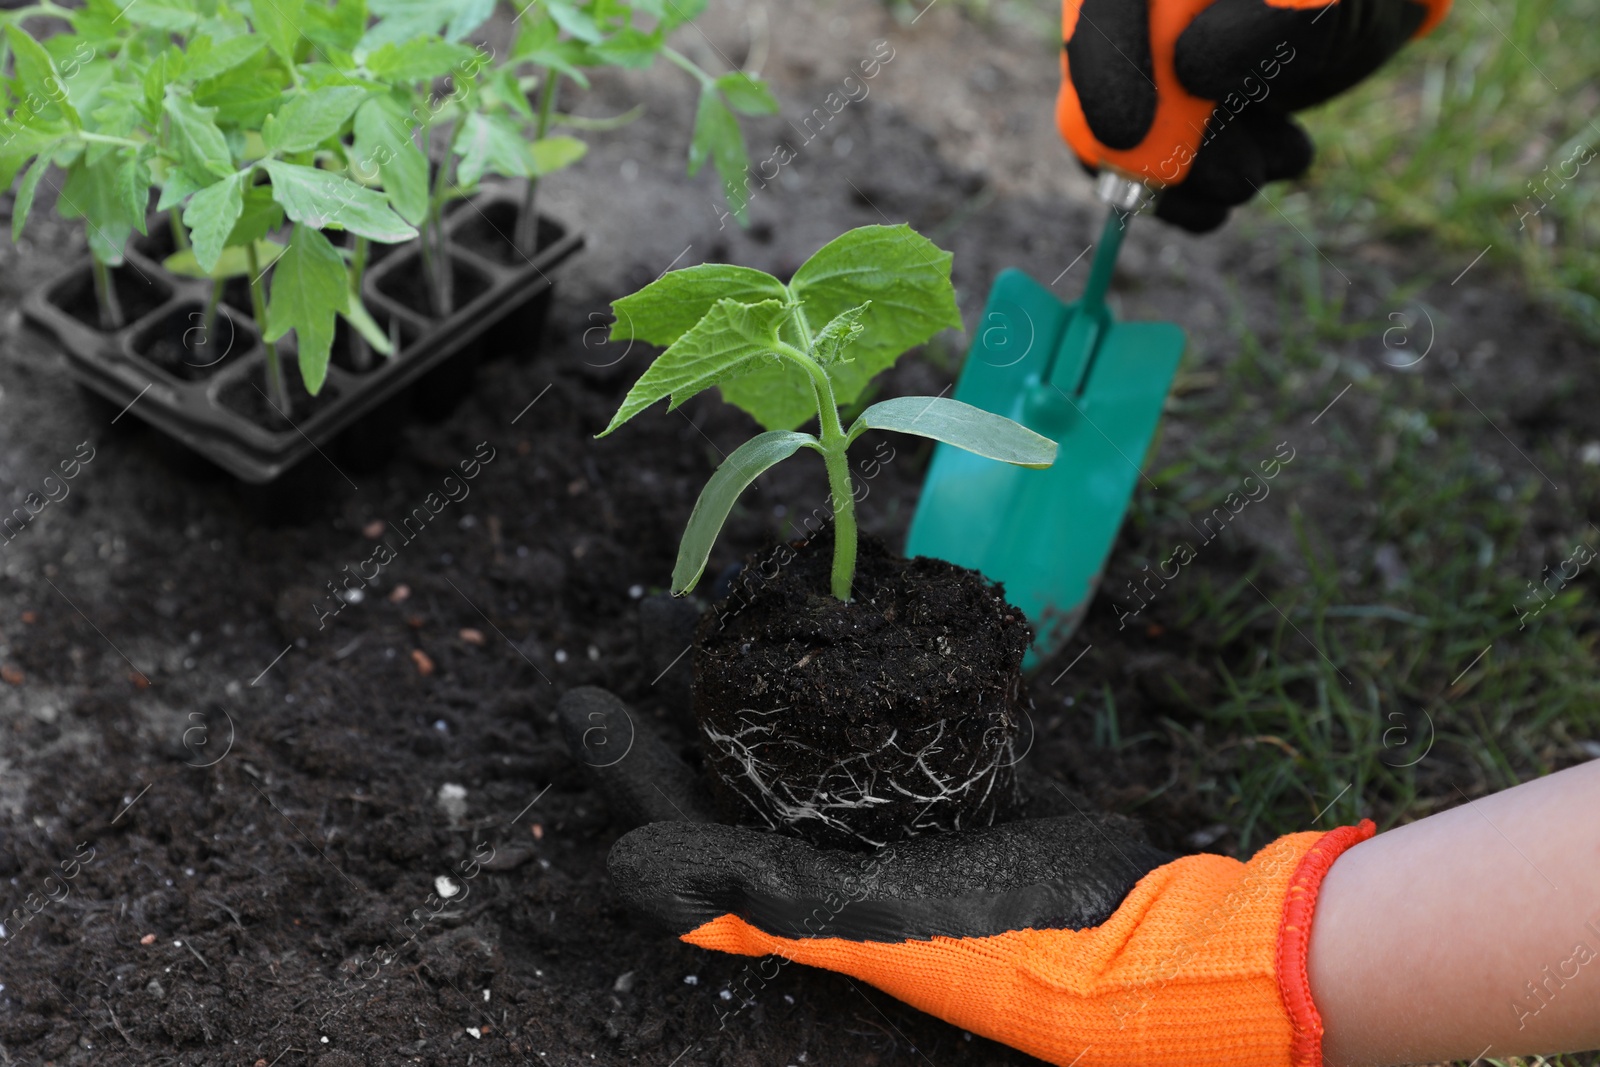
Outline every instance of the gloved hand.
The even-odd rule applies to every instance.
[[[1058,127],[1078,158],[1092,171],[1108,164],[1128,176],[1162,187],[1154,214],[1188,230],[1201,233],[1221,225],[1231,207],[1245,202],[1266,182],[1299,176],[1312,161],[1312,143],[1288,113],[1325,101],[1370,75],[1408,40],[1431,30],[1447,11],[1451,0],[1063,0],[1063,78],[1057,106]]]
[[[1063,1066],[1319,1065],[1321,1025],[1306,979],[1306,951],[1315,899],[1323,875],[1341,851],[1373,834],[1371,822],[1331,832],[1291,834],[1265,847],[1247,863],[1216,855],[1173,857],[1127,835],[1114,817],[1091,817],[1067,796],[1025,776],[1031,818],[980,830],[919,838],[871,853],[819,850],[797,839],[706,821],[709,809],[689,769],[610,693],[587,688],[568,693],[557,708],[575,757],[593,768],[619,819],[659,819],[626,833],[612,848],[608,870],[622,899],[667,931],[699,947],[752,956],[774,955],[851,975],[946,1021]]]

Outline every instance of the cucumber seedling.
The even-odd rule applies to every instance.
[[[707,264],[673,271],[613,304],[612,338],[666,346],[633,387],[600,437],[610,433],[660,399],[670,399],[669,411],[711,386],[719,386],[725,399],[750,413],[766,430],[732,452],[717,469],[697,500],[680,546],[671,584],[675,595],[687,594],[701,578],[714,542],[737,497],[763,472],[805,448],[820,454],[827,470],[835,527],[831,593],[840,600],[850,600],[856,563],[857,529],[846,449],[867,430],[891,430],[931,438],[995,460],[1035,468],[1049,467],[1055,456],[1055,443],[1009,419],[945,397],[902,397],[871,404],[845,429],[838,409],[856,400],[872,377],[945,328],[962,326],[950,278],[952,256],[905,225],[860,227],[839,236],[806,260],[787,284],[762,271],[728,264]],[[819,425],[815,435],[797,429],[814,417]]]

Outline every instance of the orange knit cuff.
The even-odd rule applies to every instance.
[[[1281,995],[1293,1030],[1290,1054],[1292,1067],[1322,1067],[1321,1046],[1323,1031],[1320,1015],[1313,1001],[1307,971],[1308,951],[1315,906],[1322,882],[1334,861],[1350,847],[1375,835],[1375,823],[1363,819],[1357,826],[1339,828],[1325,835],[1303,856],[1290,880],[1277,944],[1277,971]]]

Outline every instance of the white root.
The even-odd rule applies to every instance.
[[[798,752],[818,753],[816,748],[782,732],[783,721],[771,718],[788,708],[740,710],[741,726],[730,734],[702,720],[701,735],[724,781],[767,829],[802,829],[811,823],[875,848],[889,842],[868,837],[853,825],[848,813],[909,801],[914,807],[902,830],[907,838],[924,832],[962,829],[963,812],[977,812],[977,825],[989,825],[1000,812],[997,793],[1004,772],[1016,763],[1011,736],[998,745],[992,745],[992,730],[986,734],[970,766],[941,770],[933,765],[946,750],[947,720],[913,731],[896,730],[877,748],[856,752],[801,780],[779,776],[777,754],[783,753],[782,765],[792,765]],[[977,804],[972,803],[972,791],[982,791]]]

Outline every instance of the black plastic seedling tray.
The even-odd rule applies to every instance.
[[[374,319],[400,344],[397,357],[372,356],[360,367],[344,321],[339,322],[326,383],[316,399],[306,395],[295,367],[293,343],[280,342],[292,403],[287,413],[270,404],[264,391],[266,357],[243,278],[230,283],[209,336],[202,336],[208,283],[174,275],[159,265],[171,249],[166,218],[152,220],[149,236],[132,242],[123,265],[112,272],[128,325],[111,333],[98,328],[91,264],[87,258],[30,293],[22,307],[27,320],[56,338],[78,383],[248,483],[264,485],[316,451],[368,466],[386,455],[407,418],[442,419],[467,393],[481,358],[508,353],[532,357],[550,304],[555,269],[583,245],[583,237],[542,216],[539,252],[529,261],[510,243],[518,207],[509,190],[485,191],[457,205],[445,222],[454,269],[455,311],[445,319],[428,318],[418,242],[392,247],[372,245],[375,260],[363,278],[363,299]]]

